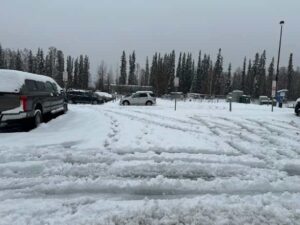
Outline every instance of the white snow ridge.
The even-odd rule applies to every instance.
[[[192,102],[179,102],[177,112],[173,108],[173,102],[158,99],[157,105],[151,107],[119,106],[115,101],[104,105],[69,105],[69,112],[27,133],[0,133],[0,225],[40,225],[44,224],[83,225],[188,225],[229,225],[258,224],[283,225],[300,224],[300,119],[294,116],[291,109],[276,109],[273,114],[268,106],[234,104],[231,114],[226,103]]]

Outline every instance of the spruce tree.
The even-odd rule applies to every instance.
[[[74,74],[73,83],[72,87],[77,88],[79,88],[79,61],[77,57],[74,63]]]
[[[241,90],[245,92],[245,88],[246,76],[246,67],[247,61],[246,57],[244,58],[243,67],[241,81]]]
[[[181,80],[182,68],[182,54],[180,51],[180,53],[177,66],[176,72],[176,76],[179,80],[179,90],[181,89],[180,87],[181,83],[180,85]]]
[[[3,51],[2,47],[0,43],[0,69],[1,69],[5,68],[4,57],[4,49]]]
[[[221,48],[220,48],[218,53],[216,62],[215,63],[213,76],[212,85],[212,94],[215,95],[220,95],[221,93],[221,77],[223,70],[223,58],[221,54]]]
[[[84,68],[84,60],[83,55],[80,55],[79,60],[79,69],[78,80],[78,84],[79,88],[84,89],[84,78],[85,80],[84,75],[85,77]]]
[[[168,93],[176,91],[175,90],[174,84],[175,74],[175,65],[176,67],[175,63],[176,57],[174,49],[170,55],[169,57],[168,55],[167,65],[168,81],[168,89],[167,87]]]
[[[232,67],[230,62],[228,68],[228,70],[227,75],[226,73],[226,78],[225,83],[226,81],[225,89],[225,93],[223,94],[227,95],[231,90],[231,71]]]
[[[257,97],[262,95],[266,95],[266,67],[265,69],[266,61],[266,51],[264,51],[260,58],[259,67],[258,76],[259,76],[257,80],[257,86],[258,88]]]
[[[28,60],[27,65],[28,63],[27,67],[28,65],[28,72],[31,73],[35,73],[35,68],[33,55],[31,49],[28,54]]]
[[[212,79],[210,71],[211,66],[210,63],[210,56],[209,56],[205,54],[204,53],[204,57],[201,63],[200,71],[199,72],[201,75],[201,89],[200,93],[210,94],[211,88],[211,79]]]
[[[97,88],[102,91],[104,91],[105,87],[105,79],[107,72],[107,67],[104,61],[101,61],[101,63],[98,69],[98,77]]]
[[[45,64],[44,54],[42,49],[38,48],[37,54],[36,57],[36,73],[39,74],[45,75],[46,71]]]
[[[83,71],[83,88],[86,89],[88,88],[89,84],[89,79],[90,71],[89,73],[90,67],[89,59],[87,55],[86,54],[84,58]]]
[[[135,72],[136,68],[135,59],[136,61],[135,52],[133,52],[132,55],[129,55],[129,71],[128,84],[131,85],[137,85],[137,80]]]
[[[273,57],[268,69],[268,77],[267,81],[268,79],[267,86],[267,95],[270,96],[271,96],[272,92],[272,83],[274,79],[274,70],[275,72],[274,67],[274,57]]]
[[[293,92],[293,85],[294,77],[293,60],[293,55],[291,52],[289,59],[288,69],[287,76],[287,89],[289,92],[288,96],[290,100],[294,97]]]
[[[73,86],[73,75],[74,59],[70,56],[68,56],[67,59],[67,68],[66,68],[68,76],[67,80],[68,80],[67,84],[67,88],[69,88]]]
[[[127,67],[126,63],[127,64],[125,51],[123,51],[121,59],[120,75],[119,82],[119,84],[122,85],[126,85],[127,79]]]
[[[251,86],[252,76],[252,62],[253,61],[249,60],[247,73],[245,85],[245,92],[247,95],[251,95],[252,91],[251,89],[252,85]]]
[[[179,77],[179,91],[184,92],[186,88],[186,76],[185,78],[186,70],[186,53],[183,53],[181,65],[181,69]]]
[[[23,71],[23,64],[21,54],[19,50],[17,52],[15,63],[15,70],[22,71]]]
[[[252,67],[251,73],[250,90],[250,95],[254,97],[258,97],[258,83],[259,69],[260,57],[259,53],[256,53],[254,61]]]
[[[64,71],[64,56],[62,51],[58,49],[56,57],[57,58],[56,63],[56,75],[55,79],[60,86],[63,87],[64,87],[63,75]]]
[[[153,86],[154,90],[156,87],[156,76],[158,69],[158,55],[156,52],[153,57],[152,62],[150,76],[150,85]]]
[[[149,60],[147,56],[146,60],[146,64],[145,75],[145,81],[144,85],[148,86],[149,84],[150,75],[149,64]]]

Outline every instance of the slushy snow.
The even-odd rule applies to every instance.
[[[276,108],[273,114],[268,106],[233,104],[233,112],[229,112],[227,102],[178,102],[178,107],[175,113],[173,102],[158,99],[156,106],[119,106],[117,102],[111,102],[104,105],[69,105],[69,112],[27,133],[0,133],[0,225],[21,224],[67,224],[132,224],[163,225],[180,224],[223,224],[233,225],[250,224],[300,224],[300,118],[295,116],[292,109]]]

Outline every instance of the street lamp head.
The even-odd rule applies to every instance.
[[[280,21],[280,25],[283,25],[285,22],[284,21]]]

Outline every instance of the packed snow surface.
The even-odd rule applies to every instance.
[[[300,224],[300,118],[295,116],[292,109],[275,109],[273,114],[268,106],[233,104],[233,111],[229,112],[227,102],[178,102],[177,111],[174,111],[174,102],[159,99],[156,106],[119,106],[116,101],[103,105],[70,105],[68,113],[53,120],[28,133],[0,133],[0,225],[37,224],[62,224],[66,225],[83,224],[121,224],[144,225],[199,224],[207,225],[214,224],[230,225],[253,224],[276,224],[281,225]]]

